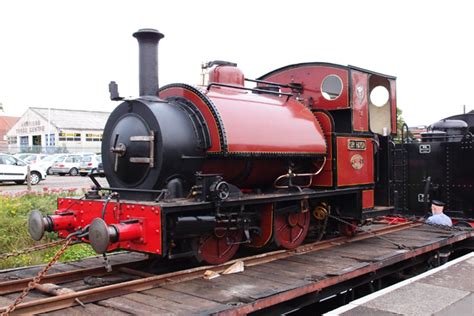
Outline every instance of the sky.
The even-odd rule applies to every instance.
[[[117,81],[121,96],[138,96],[138,44],[131,34],[141,28],[155,28],[165,34],[159,48],[159,67],[160,85],[177,82],[199,84],[202,62],[219,59],[236,62],[247,78],[256,78],[272,70],[289,64],[317,61],[357,66],[397,77],[397,100],[408,126],[428,125],[447,116],[462,113],[464,104],[467,111],[474,110],[474,44],[473,40],[474,14],[469,1],[345,1],[339,0],[325,1],[271,0],[250,1],[172,0],[165,1],[77,0],[48,1],[0,0],[0,99],[6,115],[20,116],[30,107],[46,107],[112,111],[117,104],[109,100],[108,83],[112,80]]]

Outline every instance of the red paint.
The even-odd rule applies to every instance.
[[[337,186],[351,186],[365,184],[370,184],[374,183],[373,144],[371,138],[353,137],[345,137],[337,137],[336,144],[337,142]],[[366,141],[366,150],[351,150],[347,147],[350,140],[361,141]],[[357,158],[362,157],[362,161]],[[354,168],[356,167],[360,167],[360,169]]]
[[[320,123],[323,130],[327,146],[326,162],[324,167],[320,174],[313,177],[313,186],[323,186],[327,187],[329,186],[333,186],[333,174],[334,176],[333,167],[333,157],[332,134],[334,131],[333,122],[330,116],[330,114],[322,111],[318,111],[313,113],[317,119]]]
[[[142,227],[143,223],[122,223],[113,225],[116,228],[118,232],[118,237],[119,237],[118,241],[131,241],[142,238],[144,237],[144,233]]]
[[[229,231],[224,228],[222,231],[216,231],[216,233],[208,235],[201,237],[200,244],[198,248],[197,255],[197,259],[205,262],[211,264],[221,264],[230,260],[236,253],[239,247],[239,243],[243,237],[243,230]]]
[[[215,82],[216,83],[232,84],[235,85],[244,86],[244,74],[239,68],[230,66],[217,66],[212,69],[209,73],[209,83]]]
[[[340,66],[341,68],[328,65],[297,65],[274,72],[264,78],[264,80],[285,84],[294,83],[298,83],[302,84],[304,89],[301,95],[304,99],[304,103],[315,109],[323,109],[327,110],[344,109],[349,108],[348,79],[348,68]],[[331,74],[336,75],[342,80],[343,88],[341,95],[337,98],[333,100],[328,100],[324,98],[321,91],[321,87],[324,79]],[[284,92],[291,92],[291,90],[285,87]]]
[[[53,228],[55,231],[64,230],[70,229],[74,227],[76,224],[75,216],[71,215],[51,215],[50,218],[52,220],[53,224]]]
[[[397,110],[396,89],[396,84],[395,80],[389,80],[390,84],[391,107],[391,134],[396,136],[397,132]]]
[[[134,251],[158,254],[162,254],[162,242],[161,211],[159,206],[152,206],[145,204],[125,202],[119,203],[110,200],[107,205],[104,220],[109,225],[115,225],[120,231],[120,238],[119,242],[111,244],[107,251],[111,251],[117,249],[124,249]],[[58,201],[58,209],[53,216],[56,218],[65,217],[69,218],[73,217],[75,221],[70,221],[71,225],[58,229],[58,235],[63,238],[67,237],[69,234],[83,228],[91,223],[93,219],[102,217],[102,211],[105,201],[103,200],[80,200],[76,198],[60,198]],[[123,224],[122,222],[135,219],[138,219],[138,223]],[[71,215],[65,216],[57,216],[62,213],[72,213]]]
[[[223,136],[227,144],[227,152],[239,154],[273,154],[277,155],[286,154],[294,155],[303,154],[326,154],[326,147],[322,129],[310,110],[300,103],[292,99],[281,97],[249,93],[245,91],[233,88],[213,87],[205,93],[214,105],[223,127]],[[224,147],[220,142],[218,124],[209,109],[200,96],[190,90],[183,87],[171,87],[160,92],[160,98],[167,98],[173,96],[180,96],[186,98],[198,107],[205,119],[209,128],[212,144],[207,153],[223,152]]]
[[[292,99],[287,101],[286,97],[276,97],[258,94],[244,93],[240,90],[228,88],[221,88],[217,89],[213,87],[207,94],[217,108],[223,122],[229,153],[247,153],[316,154],[326,154],[326,147],[322,129],[310,110],[300,103]]]
[[[352,94],[352,108],[353,110],[352,117],[353,131],[368,131],[368,78],[368,74],[356,71],[351,71],[352,84],[351,88]]]
[[[365,209],[373,208],[374,206],[374,190],[363,190],[362,193],[362,208]]]
[[[388,225],[397,225],[397,224],[409,222],[409,220],[405,218],[401,217],[387,216],[383,216],[381,220],[387,222]]]
[[[303,242],[307,235],[310,224],[310,211],[293,213],[281,214],[275,214],[274,219],[274,229],[273,237],[274,235],[274,240],[277,246],[282,247],[286,249],[293,249],[299,246]]]

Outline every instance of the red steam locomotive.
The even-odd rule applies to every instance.
[[[375,210],[389,207],[390,195],[388,167],[389,140],[396,131],[396,109],[395,78],[355,67],[323,63],[306,63],[287,66],[273,71],[254,80],[246,79],[236,64],[220,61],[211,62],[205,65],[209,75],[209,85],[200,87],[177,83],[158,88],[158,42],[164,35],[154,29],[143,29],[133,34],[139,41],[140,97],[125,100],[119,96],[116,83],[112,82],[109,87],[112,99],[123,101],[111,114],[104,129],[102,151],[105,174],[110,187],[105,189],[91,176],[96,186],[82,198],[59,198],[55,215],[45,216],[34,210],[29,217],[29,233],[36,240],[40,240],[45,231],[56,231],[62,237],[73,236],[91,244],[98,254],[118,249],[142,252],[170,258],[193,256],[204,262],[216,264],[230,260],[241,244],[258,248],[271,244],[290,249],[299,246],[310,232],[319,239],[324,232],[329,218],[339,218],[338,226],[342,233],[352,234],[356,223]],[[376,102],[372,96],[379,90],[385,91],[386,98]],[[248,88],[245,82],[251,82],[256,87]]]

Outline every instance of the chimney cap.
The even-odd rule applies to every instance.
[[[149,28],[141,28],[143,29],[139,29],[137,32],[133,33],[133,36],[138,39],[142,38],[146,36],[152,36],[158,40],[162,39],[164,36],[165,35],[155,29]]]

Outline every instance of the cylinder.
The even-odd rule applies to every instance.
[[[158,76],[158,41],[165,36],[157,30],[153,29],[140,29],[132,35],[138,40],[139,48],[139,92],[140,96],[157,96],[159,87]]]

